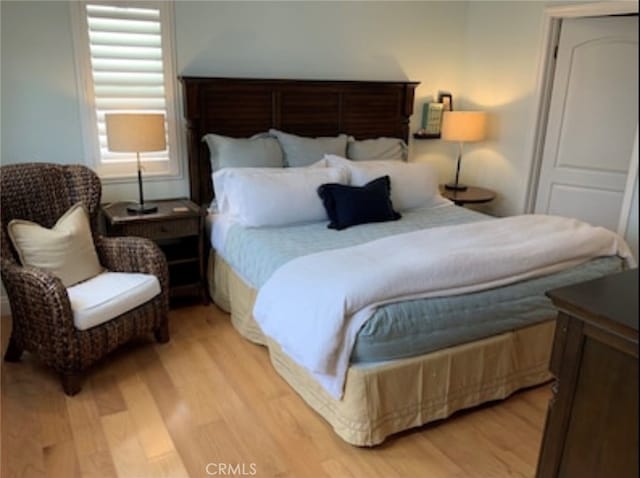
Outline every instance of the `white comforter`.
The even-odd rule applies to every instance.
[[[596,257],[617,255],[625,259],[630,267],[635,265],[630,251],[622,238],[613,232],[572,219],[542,215],[526,215],[429,229],[388,237],[352,247],[322,252],[300,257],[289,262],[278,269],[259,291],[253,313],[264,333],[276,341],[289,356],[312,373],[322,386],[335,398],[341,397],[350,355],[359,329],[381,304],[408,299],[455,295],[487,289],[562,270]]]

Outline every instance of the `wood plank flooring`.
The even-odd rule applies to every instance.
[[[171,342],[163,345],[143,339],[122,348],[92,369],[86,376],[81,393],[71,399],[63,394],[56,376],[27,353],[20,363],[2,363],[1,476],[8,478],[51,477],[140,478],[230,476],[252,476],[268,478],[386,477],[472,478],[534,477],[549,393],[548,385],[515,394],[507,400],[455,415],[450,419],[396,435],[382,445],[371,449],[354,447],[343,442],[320,417],[307,406],[272,369],[265,349],[243,340],[231,326],[227,315],[214,306],[188,306],[170,312]],[[2,344],[5,351],[10,320],[2,319]]]

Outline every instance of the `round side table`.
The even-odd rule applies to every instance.
[[[477,204],[489,202],[496,198],[496,193],[489,189],[479,187],[469,186],[464,191],[456,190],[450,190],[445,188],[444,185],[440,185],[439,189],[442,196],[454,202],[455,205],[462,206],[466,204]]]

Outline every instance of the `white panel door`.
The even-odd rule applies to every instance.
[[[617,231],[638,120],[638,17],[600,17],[563,20],[562,24],[542,162],[534,212],[574,217]]]

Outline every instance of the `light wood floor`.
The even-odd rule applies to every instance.
[[[550,390],[545,386],[519,393],[503,402],[487,406],[391,438],[382,445],[368,450],[348,445],[335,436],[329,426],[298,397],[271,368],[265,349],[243,340],[230,325],[228,317],[214,306],[191,306],[171,311],[171,342],[162,346],[143,339],[116,352],[87,375],[82,392],[71,399],[63,395],[56,376],[26,353],[21,363],[2,363],[2,478],[46,477],[177,477],[238,476],[315,478],[332,477],[408,477],[450,478],[533,477]],[[3,320],[3,352],[7,338],[8,320]]]

